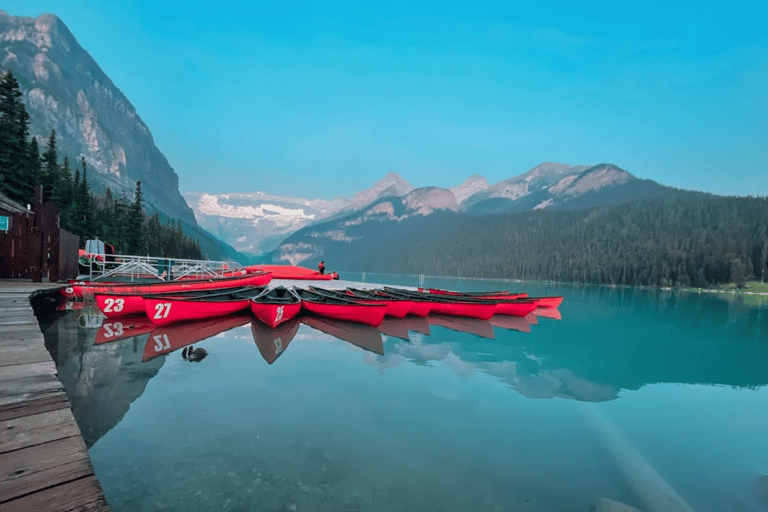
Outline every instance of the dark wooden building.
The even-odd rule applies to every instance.
[[[48,202],[43,205],[41,199],[43,190],[39,190],[34,211],[26,208],[0,193],[0,278],[25,278],[40,282],[43,278],[53,282],[77,276],[77,257],[80,238],[67,232],[59,227],[59,211],[54,203]]]

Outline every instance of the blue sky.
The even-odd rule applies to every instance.
[[[261,190],[277,194],[326,199],[357,193],[393,170],[416,186],[455,186],[474,173],[484,175],[491,184],[522,173],[544,161],[578,164],[614,163],[639,177],[676,187],[733,195],[768,195],[768,9],[764,2],[647,2],[643,3],[550,1],[529,3],[380,1],[368,6],[363,2],[200,2],[13,0],[0,5],[10,15],[35,16],[45,12],[56,13],[132,103],[153,134],[156,142],[180,177],[181,191],[237,192]]]

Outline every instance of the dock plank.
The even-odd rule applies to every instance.
[[[80,431],[70,410],[66,409],[61,409],[17,418],[0,422],[0,454],[9,452],[65,438],[79,435]]]
[[[25,282],[21,280],[0,280],[0,512],[33,511],[37,512],[60,511],[109,511],[102,489],[94,475],[86,447],[74,417],[54,362],[45,346],[45,341],[30,301],[43,288],[60,288],[61,285]]]
[[[81,437],[75,436],[6,453],[0,459],[0,503],[8,501],[44,489],[86,476],[93,475],[93,470]]]
[[[4,421],[16,418],[62,409],[70,409],[70,404],[63,390],[60,391],[48,394],[48,395],[8,404],[0,405],[0,421]]]
[[[23,497],[7,503],[0,503],[0,512],[39,511],[47,510],[61,512],[109,512],[109,508],[104,497],[99,484],[95,477],[88,476]]]
[[[5,366],[14,366],[24,364],[44,362],[53,362],[49,352],[45,348],[37,347],[26,347],[15,345],[10,346],[4,345],[0,345],[0,367]]]

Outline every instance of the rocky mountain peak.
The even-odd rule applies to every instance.
[[[371,203],[379,198],[389,196],[403,196],[411,191],[415,188],[399,175],[393,172],[388,172],[386,176],[371,187],[358,193],[352,199],[350,204],[352,207],[361,208]]]
[[[618,185],[626,183],[634,178],[630,173],[612,164],[600,164],[587,169],[587,170],[581,173],[561,190],[559,190],[560,182],[549,190],[554,196],[561,192],[571,196],[581,195],[585,193],[603,188],[609,186]]]
[[[436,210],[446,210],[458,211],[458,203],[453,193],[449,190],[436,187],[424,187],[412,191],[403,197],[403,202],[413,214],[420,215],[427,215],[432,213]]]
[[[0,17],[0,64],[4,70],[12,70],[20,83],[23,101],[30,116],[30,134],[38,138],[39,144],[44,147],[52,131],[56,131],[60,159],[67,155],[72,163],[84,158],[88,167],[88,180],[94,190],[99,192],[109,187],[116,193],[132,197],[137,181],[142,181],[145,203],[150,210],[158,211],[195,225],[194,214],[178,191],[178,177],[155,144],[151,134],[131,103],[107,76],[59,18],[51,14],[44,14],[35,18],[10,16],[4,13]]]
[[[488,181],[483,176],[476,174],[471,176],[461,184],[455,187],[449,189],[455,197],[458,204],[461,205],[464,200],[479,192],[483,191],[489,188]]]

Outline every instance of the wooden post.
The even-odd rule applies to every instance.
[[[34,210],[35,214],[34,223],[33,229],[32,227],[29,259],[30,273],[33,282],[42,282],[42,266],[43,254],[42,231],[42,212],[43,208],[42,206],[43,188],[40,184],[35,190],[35,206]]]

